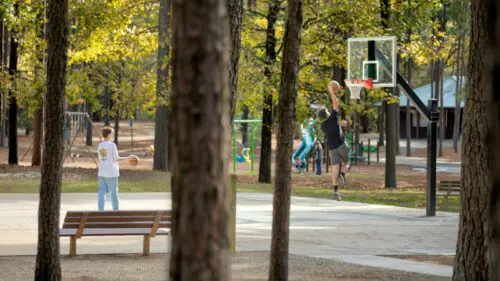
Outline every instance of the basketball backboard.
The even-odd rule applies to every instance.
[[[348,38],[348,59],[347,80],[367,80],[372,77],[373,81],[373,87],[396,87],[397,72],[397,54],[396,39],[395,35],[390,37],[377,37],[355,38]]]

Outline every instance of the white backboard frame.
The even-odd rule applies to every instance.
[[[356,42],[366,42],[368,45],[368,41],[391,41],[392,52],[391,57],[393,64],[392,68],[390,71],[392,75],[392,81],[383,83],[379,83],[378,81],[373,81],[373,87],[380,88],[385,88],[396,87],[397,85],[397,36],[382,36],[380,37],[368,37],[352,38],[348,38],[348,52],[347,56],[348,60],[347,69],[347,79],[349,80],[358,79],[362,79],[362,77],[353,77],[350,69],[351,61],[351,43]],[[378,64],[377,71],[377,78],[379,78],[379,72],[380,64]],[[364,65],[363,67],[363,72],[362,76],[365,76],[364,71]],[[364,64],[365,61],[363,61],[363,66]]]

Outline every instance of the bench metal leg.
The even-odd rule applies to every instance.
[[[143,256],[148,256],[150,251],[150,235],[146,235],[144,236],[143,247]]]
[[[69,255],[72,256],[76,256],[76,240],[77,240],[76,236],[70,236],[70,250]]]

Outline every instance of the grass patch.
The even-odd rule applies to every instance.
[[[161,179],[151,179],[146,180],[119,180],[119,188],[120,192],[166,192],[170,191],[170,184]],[[39,193],[40,179],[8,179],[0,181],[0,193]],[[98,185],[97,180],[72,180],[70,181],[64,180],[62,186],[62,193],[92,193],[97,192]]]
[[[396,190],[384,189],[369,190],[363,189],[341,189],[342,200],[350,202],[356,202],[404,207],[413,208],[425,208],[426,204],[425,191],[414,189]],[[302,187],[296,187],[292,187],[292,195],[306,197],[331,199],[333,194],[332,190],[328,188]],[[257,184],[253,185],[247,184],[239,184],[238,189],[239,191],[248,192],[257,192],[272,193],[273,187],[272,185],[264,184]],[[448,199],[449,206],[447,211],[454,212],[458,212],[460,208],[460,201],[458,196],[453,196]],[[444,211],[444,196],[437,196],[437,210]]]
[[[344,201],[376,204],[415,208],[424,208],[426,204],[425,191],[414,189],[396,190],[380,189],[373,190],[359,189],[345,189],[340,191]],[[142,180],[131,180],[121,179],[119,188],[121,193],[134,192],[170,192],[170,186],[169,181],[163,178],[157,178]],[[2,179],[0,182],[0,193],[39,193],[40,179]],[[97,192],[97,180],[63,180],[62,193],[93,193]],[[294,186],[292,189],[292,195],[296,196],[332,199],[332,190],[328,188],[306,187]],[[238,191],[243,192],[249,192],[272,193],[274,186],[267,184],[258,184],[238,183]],[[459,211],[459,196],[453,196],[449,198],[449,206],[448,211],[455,212]],[[444,204],[444,196],[437,196],[437,209],[442,211]]]

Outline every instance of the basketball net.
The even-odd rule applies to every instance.
[[[350,93],[350,99],[360,99],[360,94],[363,88],[372,89],[373,87],[373,81],[374,80],[371,79],[367,80],[345,80],[346,85],[349,89]]]

